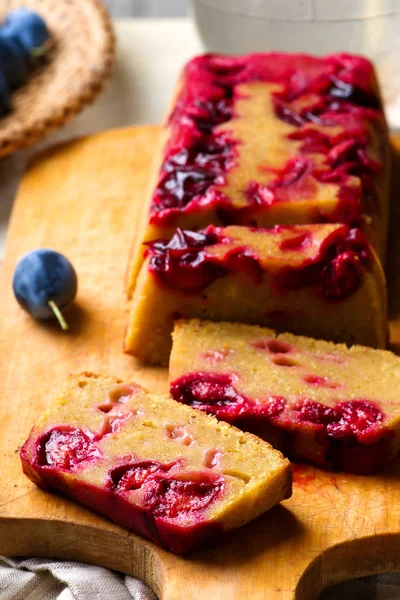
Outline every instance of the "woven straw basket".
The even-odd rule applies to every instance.
[[[27,83],[12,94],[13,111],[0,120],[0,158],[20,148],[29,146],[51,131],[63,125],[80,111],[87,104],[93,101],[102,88],[112,69],[115,57],[114,38],[111,23],[107,13],[98,0],[0,0],[0,18],[17,6],[24,5],[38,12],[45,20],[54,41],[48,63],[34,70]]]

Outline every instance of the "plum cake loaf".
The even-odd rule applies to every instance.
[[[377,347],[385,347],[387,334],[386,296],[384,274],[374,251],[359,230],[344,225],[314,224],[315,225],[277,226],[272,229],[253,229],[242,226],[230,226],[223,228],[209,226],[206,230],[195,232],[178,229],[170,241],[161,240],[150,243],[134,292],[125,344],[126,351],[147,362],[167,364],[171,346],[171,335],[174,319],[181,317],[231,321],[269,326],[276,329],[349,344],[355,343]]]
[[[178,403],[166,396],[153,395],[135,383],[124,383],[115,378],[85,373],[69,378],[53,404],[41,417],[20,452],[24,473],[41,488],[59,491],[76,501],[108,517],[119,524],[177,553],[193,549],[211,535],[241,526],[291,495],[291,470],[289,461],[267,443],[253,435],[242,432],[205,414]]]
[[[174,102],[162,134],[149,196],[149,205],[144,214],[144,240],[138,239],[127,289],[132,291],[143,253],[141,242],[171,237],[175,228],[200,229],[210,224],[221,225],[238,224],[267,227],[279,224],[296,224],[322,222],[341,223],[361,228],[382,259],[385,251],[388,209],[389,149],[387,129],[373,66],[365,57],[344,54],[316,57],[300,54],[266,54],[234,56],[211,54],[197,57],[187,64],[181,76]]]
[[[377,471],[395,457],[400,447],[400,358],[390,352],[357,346],[350,347],[290,334],[277,334],[269,329],[241,324],[204,322],[196,320],[180,320],[175,326],[170,364],[170,391],[173,398],[261,436],[273,435],[274,443],[291,458],[329,468],[358,473],[371,473]]]

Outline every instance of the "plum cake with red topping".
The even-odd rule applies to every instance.
[[[180,317],[231,321],[269,326],[276,329],[349,344],[357,343],[377,347],[385,347],[387,334],[385,278],[375,252],[358,229],[350,229],[347,225],[327,224],[277,226],[271,229],[253,229],[242,226],[214,227],[197,232],[178,229],[171,240],[158,240],[148,244],[146,259],[142,266],[134,293],[125,345],[126,351],[147,362],[167,364],[171,346],[171,335],[174,320]]]
[[[358,346],[350,347],[285,333],[280,335],[269,329],[241,324],[208,322],[196,320],[179,320],[175,325],[170,366],[170,391],[173,398],[270,440],[292,459],[304,461],[328,468],[359,473],[371,473],[377,471],[395,457],[400,447],[400,358],[390,352]]]
[[[143,216],[144,241],[171,237],[176,228],[199,229],[211,224],[222,225],[238,224],[270,228],[276,224],[339,223],[362,229],[382,260],[385,252],[388,212],[389,148],[387,128],[373,66],[365,57],[346,54],[317,57],[301,54],[265,53],[242,56],[206,55],[196,57],[187,64],[178,83],[176,95],[162,135],[149,195],[149,205]],[[127,290],[132,291],[144,249],[139,238],[135,252]]]
[[[85,373],[69,378],[51,407],[40,418],[21,450],[21,457],[24,473],[42,489],[55,490],[108,517],[119,524],[179,554],[194,548],[211,536],[241,526],[291,495],[291,470],[289,461],[267,443],[251,434],[245,433],[210,416],[178,403],[166,396],[153,395],[134,383],[125,383],[115,378]]]

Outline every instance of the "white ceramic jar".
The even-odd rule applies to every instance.
[[[323,54],[339,51],[345,51],[364,54],[375,60],[384,90],[386,102],[395,102],[400,96],[400,0],[191,0],[192,12],[206,50],[229,53],[241,53],[272,50],[293,52],[302,51],[314,54]]]

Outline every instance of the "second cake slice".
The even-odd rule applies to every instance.
[[[389,352],[358,346],[350,348],[291,334],[278,335],[270,329],[231,323],[218,323],[182,320],[177,322],[173,336],[174,343],[170,363],[171,394],[175,399],[207,412],[271,440],[292,458],[331,468],[360,473],[373,473],[394,458],[400,448],[400,358]]]

